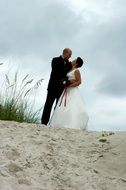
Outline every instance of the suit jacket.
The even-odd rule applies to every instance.
[[[58,92],[60,90],[64,88],[64,87],[61,82],[62,79],[66,77],[67,72],[69,72],[70,71],[72,67],[70,62],[67,60],[65,60],[61,57],[63,56],[58,56],[60,57],[56,57],[52,59],[52,64],[51,62],[52,70],[50,76],[49,82],[48,84],[48,88],[46,89],[50,90],[54,90],[56,93],[56,91]]]

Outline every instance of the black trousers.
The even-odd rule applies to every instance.
[[[52,107],[55,100],[56,100],[56,105],[58,101],[58,100],[61,95],[63,91],[63,89],[61,89],[57,92],[54,91],[56,90],[49,89],[47,93],[47,96],[43,111],[41,119],[41,123],[47,125],[49,121]]]

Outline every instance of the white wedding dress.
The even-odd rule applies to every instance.
[[[64,90],[57,104],[56,108],[55,108],[49,123],[50,123],[50,126],[55,127],[63,127],[68,128],[83,129],[87,129],[88,119],[89,119],[87,114],[86,111],[84,103],[82,100],[78,87],[69,87]],[[67,75],[70,81],[75,79],[75,77],[74,73],[76,69],[70,71]]]

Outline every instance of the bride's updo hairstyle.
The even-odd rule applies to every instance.
[[[82,66],[83,64],[83,59],[79,57],[78,56],[76,60],[77,68],[78,68]]]

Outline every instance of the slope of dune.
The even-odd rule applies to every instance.
[[[73,129],[57,128],[51,128],[41,125],[21,123],[6,121],[0,121],[0,190],[126,190],[126,132],[116,132],[107,134],[103,137],[101,132],[89,131],[85,131]]]

